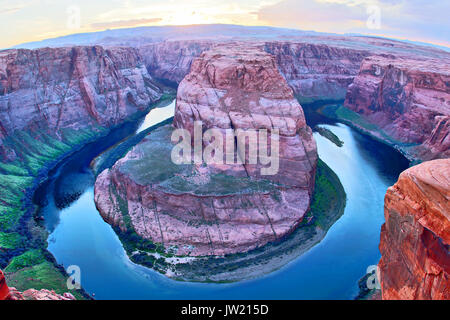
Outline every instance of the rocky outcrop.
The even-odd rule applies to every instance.
[[[281,238],[294,230],[308,210],[313,187],[317,158],[316,145],[310,128],[306,125],[302,108],[294,98],[293,93],[277,69],[274,58],[256,46],[219,46],[204,53],[192,63],[191,71],[179,85],[174,126],[193,132],[194,121],[203,121],[203,130],[215,128],[221,132],[231,129],[254,129],[279,130],[280,152],[279,172],[272,176],[260,176],[261,165],[234,164],[212,165],[174,165],[170,158],[172,146],[169,139],[174,128],[166,127],[154,131],[111,168],[100,174],[95,184],[95,201],[100,212],[106,221],[121,228],[123,232],[133,230],[141,237],[163,245],[168,250],[178,255],[205,256],[244,252]]]
[[[17,289],[12,287],[10,288],[7,286],[5,278],[1,270],[0,271],[0,300],[77,300],[73,295],[69,293],[65,293],[62,295],[56,294],[53,290],[41,289],[42,290],[29,289],[23,292],[18,291]]]
[[[0,51],[0,219],[0,231],[20,237],[11,247],[0,248],[0,267],[6,267],[13,257],[31,248],[46,246],[42,238],[45,233],[33,218],[34,206],[31,193],[40,181],[46,178],[47,173],[61,158],[102,135],[106,135],[112,127],[121,125],[125,120],[134,118],[148,110],[151,103],[159,99],[162,93],[150,76],[137,50],[129,48],[115,48],[107,49],[97,46],[82,47],[29,50],[10,50]]]
[[[397,183],[388,189],[385,200],[385,215],[386,223],[382,226],[380,248],[382,256],[379,264],[383,299],[437,299],[450,300],[450,255],[449,251],[450,239],[450,159],[426,162],[411,168],[402,173]]]
[[[377,126],[404,147],[414,157],[426,160],[450,157],[450,59],[429,58],[425,59],[409,59],[385,55],[366,58],[363,62],[358,75],[348,89],[345,106],[350,109],[355,111]]]
[[[99,46],[83,47],[29,50],[8,50],[0,52],[0,141],[18,130],[25,130],[29,132],[43,131],[60,138],[63,130],[68,128],[76,130],[85,128],[108,127],[118,124],[133,113],[146,110],[150,103],[158,99],[161,95],[160,89],[154,84],[144,65],[136,49],[116,48],[107,50]],[[0,145],[3,156],[11,155],[11,151]]]

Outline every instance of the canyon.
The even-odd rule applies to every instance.
[[[23,292],[18,291],[17,289],[13,287],[9,288],[6,283],[6,281],[3,273],[0,269],[0,301],[3,300],[76,300],[74,296],[69,293],[65,293],[62,295],[57,294],[52,289],[52,291],[45,289],[37,290],[33,289],[29,289]]]
[[[380,248],[382,257],[379,263],[383,299],[419,300],[450,300],[450,256],[449,252],[450,234],[450,159],[443,159],[426,162],[404,171],[396,184],[388,189],[385,200],[385,215],[386,223],[382,226]]]
[[[174,254],[195,256],[220,255],[248,251],[282,238],[294,230],[308,210],[313,190],[317,158],[317,152],[311,129],[306,124],[302,108],[295,99],[292,90],[278,71],[273,57],[256,47],[221,45],[204,53],[192,62],[191,71],[178,86],[176,111],[173,124],[175,128],[185,129],[194,135],[194,122],[201,121],[206,129],[215,129],[221,132],[232,129],[251,130],[266,129],[270,134],[274,130],[279,130],[279,171],[276,175],[260,175],[261,164],[220,164],[193,164],[180,168],[171,162],[170,156],[173,146],[170,142],[171,127],[162,128],[151,133],[110,169],[100,174],[96,183],[95,198],[99,211],[106,220],[126,230],[131,227],[140,237],[172,249]],[[128,227],[124,221],[127,214],[131,220]],[[225,148],[224,153],[233,153],[233,158],[238,155]],[[246,141],[245,150],[249,149],[250,142]]]
[[[98,45],[0,51],[0,210],[0,267],[5,268],[14,259],[20,260],[31,250],[46,248],[46,235],[37,217],[33,217],[30,193],[56,162],[86,143],[106,134],[110,129],[143,115],[153,103],[164,98],[166,86],[178,86],[177,109],[174,121],[175,128],[193,129],[194,120],[202,120],[206,128],[280,129],[282,158],[279,174],[266,180],[258,175],[260,167],[250,165],[206,167],[200,166],[171,167],[167,159],[155,158],[153,150],[167,153],[172,127],[164,127],[152,132],[112,167],[100,173],[96,185],[96,202],[103,217],[120,232],[133,235],[162,244],[171,253],[199,256],[231,254],[251,250],[290,234],[307,214],[313,192],[317,155],[312,133],[306,124],[301,105],[317,101],[344,103],[332,112],[332,116],[402,151],[410,160],[419,161],[449,157],[450,143],[450,54],[444,51],[381,38],[297,35],[287,39],[236,40],[209,38],[139,42],[120,47],[125,42],[109,43],[106,39]],[[396,213],[388,216],[382,234],[382,269],[411,268],[413,253],[421,257],[418,270],[403,282],[414,288],[422,275],[428,277],[426,288],[406,290],[385,271],[383,298],[443,298],[439,293],[448,279],[445,252],[448,241],[435,224],[426,225],[413,219],[413,212],[393,206]],[[411,236],[422,244],[404,243],[393,235],[401,228],[397,221],[402,214],[410,225]],[[149,174],[148,160],[156,169],[166,167],[171,176]],[[392,267],[391,262],[403,249],[409,260]],[[203,214],[186,217],[186,206]],[[411,186],[404,174],[396,188],[403,190],[402,184]],[[386,200],[396,195],[390,188]],[[426,183],[418,185],[420,190],[428,188]],[[448,193],[448,185],[437,193]],[[434,172],[432,168],[438,162],[431,162],[429,172]],[[149,242],[144,246],[153,248],[156,244]],[[388,250],[392,244],[398,251]],[[190,191],[187,184],[196,186]],[[434,192],[421,197],[435,196]]]
[[[305,36],[301,39],[295,39],[288,41],[236,41],[236,46],[246,43],[251,46],[258,46],[275,57],[278,69],[293,90],[300,103],[309,103],[317,101],[344,101],[343,115],[334,115],[340,120],[347,121],[358,129],[395,147],[411,160],[425,161],[449,156],[449,123],[450,97],[449,76],[450,54],[444,51],[407,44],[385,39],[357,37],[350,38],[346,37]],[[142,46],[140,52],[145,58],[148,69],[158,77],[167,79],[174,83],[179,83],[188,74],[192,61],[203,52],[222,44],[224,41],[200,40],[174,40]],[[355,112],[347,116],[347,110]]]

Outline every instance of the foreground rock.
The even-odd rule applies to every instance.
[[[170,156],[173,146],[170,142],[171,127],[161,128],[152,133],[112,167],[99,175],[95,187],[95,201],[100,212],[106,221],[121,228],[124,233],[134,229],[138,236],[163,245],[165,249],[177,255],[206,256],[244,252],[281,238],[293,231],[308,210],[312,193],[317,159],[317,152],[311,129],[306,124],[302,109],[294,97],[292,91],[278,71],[273,56],[255,47],[223,46],[202,54],[193,62],[190,74],[183,80],[178,89],[177,106],[174,122],[175,127],[184,128],[192,132],[195,121],[203,121],[203,128],[230,129],[263,129],[280,131],[280,165],[278,174],[264,177],[260,175],[261,165],[188,165],[178,166],[172,163]]]
[[[376,125],[394,140],[393,144],[400,144],[401,148],[413,158],[419,158],[425,160],[450,157],[450,57],[444,58],[407,58],[391,56],[374,56],[364,60],[358,75],[348,89],[345,106],[364,116],[367,120]]]
[[[20,292],[16,289],[12,287],[10,288],[7,286],[5,278],[1,270],[0,271],[0,300],[76,300],[74,296],[69,293],[65,293],[62,295],[57,294],[52,289],[52,291],[45,289],[38,290],[32,289],[27,290],[23,292]]]
[[[382,226],[380,249],[382,256],[380,263],[382,293],[383,299],[436,299],[446,300],[450,299],[450,256],[449,252],[450,238],[450,159],[427,162],[411,168],[402,173],[397,183],[392,187],[388,189],[385,200],[385,213],[386,223]]]

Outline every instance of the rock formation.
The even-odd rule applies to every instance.
[[[13,135],[16,130],[25,130],[29,132],[43,131],[58,136],[63,140],[63,130],[68,128],[76,130],[84,128],[109,127],[121,123],[125,118],[138,111],[144,111],[150,104],[161,96],[160,89],[154,84],[143,63],[136,49],[126,48],[118,48],[107,50],[99,46],[83,47],[29,50],[8,50],[0,52],[0,140],[4,140],[7,136]],[[0,142],[0,152],[10,160],[14,159],[13,152]]]
[[[292,90],[278,70],[274,57],[257,47],[243,44],[224,45],[206,52],[193,62],[190,73],[179,85],[177,97],[177,106],[174,122],[174,127],[188,129],[193,137],[194,133],[194,121],[201,121],[206,129],[216,128],[224,133],[228,129],[241,130],[278,129],[280,134],[280,166],[278,174],[273,176],[267,175],[266,178],[286,185],[299,187],[312,190],[317,152],[311,129],[307,126],[302,108],[294,97]],[[256,177],[260,171],[260,166],[256,165],[246,164],[240,168],[233,165],[232,171],[244,171],[243,174]]]
[[[431,58],[423,59],[410,59],[386,55],[384,56],[373,56],[365,59],[361,66],[360,72],[348,89],[345,106],[357,112],[376,125],[399,143],[404,145],[404,149],[413,149],[408,152],[414,157],[424,159],[445,158],[450,156],[450,57],[446,59]]]
[[[229,129],[278,129],[280,133],[280,162],[279,173],[273,176],[260,176],[258,165],[191,165],[177,166],[171,162],[170,155],[173,145],[169,142],[173,128],[165,127],[151,133],[110,169],[99,175],[95,187],[95,201],[100,212],[106,221],[128,232],[132,229],[141,237],[163,245],[178,255],[202,256],[244,252],[281,238],[294,230],[308,210],[314,184],[314,175],[317,159],[316,145],[310,128],[306,125],[302,108],[294,98],[293,93],[277,69],[274,58],[257,47],[228,45],[217,47],[204,53],[192,63],[191,71],[181,83],[178,90],[176,114],[174,121],[175,127],[193,131],[194,121],[202,120],[204,130],[214,128],[221,131]]]
[[[369,53],[366,49],[352,48],[348,48],[337,45],[301,42],[267,42],[264,49],[276,57],[277,64],[280,70],[297,96],[303,100],[344,100],[348,87],[358,73],[361,62]]]
[[[425,160],[449,157],[449,122],[448,117],[449,103],[448,70],[450,55],[442,50],[414,45],[386,39],[359,37],[346,37],[321,36],[283,41],[241,41],[238,45],[258,46],[275,57],[278,68],[302,104],[320,100],[345,100],[346,107],[359,113],[369,122],[378,126],[383,133],[370,132],[379,137],[386,133],[389,137],[389,143],[398,145],[411,159]],[[220,42],[212,40],[186,40],[182,41],[169,41],[142,46],[140,51],[149,71],[159,78],[167,79],[177,84],[186,76],[193,60],[203,52],[217,46]]]
[[[15,247],[0,248],[0,267],[4,267],[15,255],[23,253],[23,249],[35,248],[37,242],[35,237],[41,237],[36,229],[44,226],[37,226],[33,218],[33,205],[31,199],[31,192],[54,164],[63,157],[83,145],[105,134],[113,127],[120,125],[126,120],[145,112],[150,108],[150,104],[160,98],[162,93],[150,76],[137,50],[132,48],[117,48],[105,49],[99,46],[87,47],[59,48],[46,48],[34,50],[0,50],[0,232],[20,237],[21,241],[15,241],[25,246],[17,251]]]
[[[382,256],[379,264],[383,299],[437,299],[450,300],[450,255],[449,251],[450,239],[450,159],[426,162],[411,168],[402,173],[397,183],[388,189],[385,200],[385,215],[386,223],[382,226],[380,249]]]

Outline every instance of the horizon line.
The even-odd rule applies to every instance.
[[[200,26],[231,26],[255,28],[255,27],[262,28],[281,29],[309,33],[307,32],[316,33],[320,35],[345,36],[350,37],[366,37],[384,39],[394,41],[412,43],[416,45],[426,45],[436,47],[440,47],[445,51],[450,52],[450,44],[437,43],[426,40],[412,40],[408,38],[397,38],[383,35],[379,35],[359,33],[341,33],[300,29],[296,28],[264,25],[248,25],[238,24],[216,23],[197,23],[199,24],[175,25],[177,24],[157,25],[147,25],[131,27],[124,27],[110,28],[94,31],[71,33],[59,36],[48,38],[44,38],[40,40],[19,43],[9,47],[4,48],[0,48],[0,51],[14,49],[18,49],[17,47],[29,44],[36,44],[40,42],[59,39],[62,38],[79,35],[86,35],[111,31],[116,30],[127,30],[143,28],[162,28],[173,27],[178,28]]]

